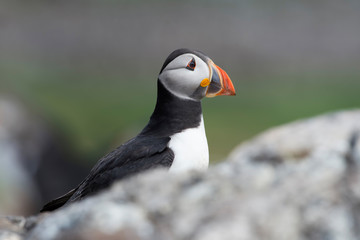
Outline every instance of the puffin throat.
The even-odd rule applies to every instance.
[[[141,135],[154,135],[160,137],[165,136],[169,136],[173,134],[178,133],[186,129],[198,127],[200,125],[202,113],[201,102],[199,101],[179,98],[166,89],[162,83],[158,79],[158,92],[156,105],[153,113],[150,118],[150,121],[140,134]]]

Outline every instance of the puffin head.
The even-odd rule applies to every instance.
[[[185,99],[195,100],[198,101],[205,97],[213,97],[221,95],[235,95],[235,89],[227,73],[215,64],[211,59],[201,52],[183,48],[173,51],[167,58],[162,67],[158,78],[160,83],[170,92],[176,96]]]

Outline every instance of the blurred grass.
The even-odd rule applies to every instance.
[[[245,77],[240,77],[236,85],[237,95],[235,98],[219,98],[214,101],[210,100],[206,100],[204,106],[204,110],[206,118],[206,125],[210,148],[213,154],[213,160],[217,160],[222,158],[228,154],[236,145],[269,128],[302,118],[309,117],[324,113],[330,111],[360,107],[360,97],[359,93],[360,85],[360,75],[355,74],[341,73],[334,74],[326,73],[321,74],[313,73],[308,74],[284,75]]]
[[[147,122],[154,107],[156,96],[156,76],[124,76],[119,73],[112,73],[97,71],[74,71],[62,68],[48,67],[25,64],[8,64],[0,64],[0,92],[11,92],[21,97],[26,103],[44,116],[52,125],[57,132],[64,136],[72,151],[74,151],[92,164],[105,153],[138,133]],[[209,144],[211,161],[216,162],[224,158],[239,143],[270,127],[305,117],[312,116],[329,111],[360,107],[360,74],[339,72],[333,73],[313,73],[279,74],[243,76],[231,76],[235,85],[237,97],[218,97],[214,99],[204,99],[203,104],[205,123]]]

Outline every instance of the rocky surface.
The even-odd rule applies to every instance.
[[[50,199],[56,196],[60,192],[64,192],[77,183],[82,180],[84,170],[77,165],[69,161],[65,148],[59,145],[54,133],[37,114],[29,110],[28,106],[15,97],[0,95],[0,213],[5,214],[14,214],[27,215],[38,211],[45,199]],[[49,181],[50,178],[58,180],[56,181]]]
[[[125,181],[116,183],[111,189],[100,194],[51,213],[41,215],[23,221],[30,221],[27,227],[15,223],[14,229],[0,231],[0,239],[34,239],[38,240],[65,239],[178,239],[215,240],[219,239],[318,240],[345,240],[360,239],[360,109],[335,113],[300,121],[272,129],[250,141],[241,145],[232,152],[228,161],[210,168],[208,172],[192,172],[187,174],[171,175],[165,171],[158,170],[137,176]],[[6,238],[5,234],[16,234],[16,238]]]
[[[1,185],[0,190],[0,213],[24,214],[28,214],[36,205],[40,198],[40,193],[33,177],[38,168],[46,140],[46,132],[40,123],[31,116],[22,106],[20,102],[12,98],[0,96],[0,181]]]
[[[0,239],[13,240],[20,240],[24,238],[27,232],[31,230],[35,225],[38,221],[40,221],[42,216],[34,217],[28,217],[28,218],[17,216],[0,216]]]

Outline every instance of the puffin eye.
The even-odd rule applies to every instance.
[[[196,67],[196,63],[194,58],[193,57],[186,67],[186,69],[193,71],[194,71],[195,67]]]

